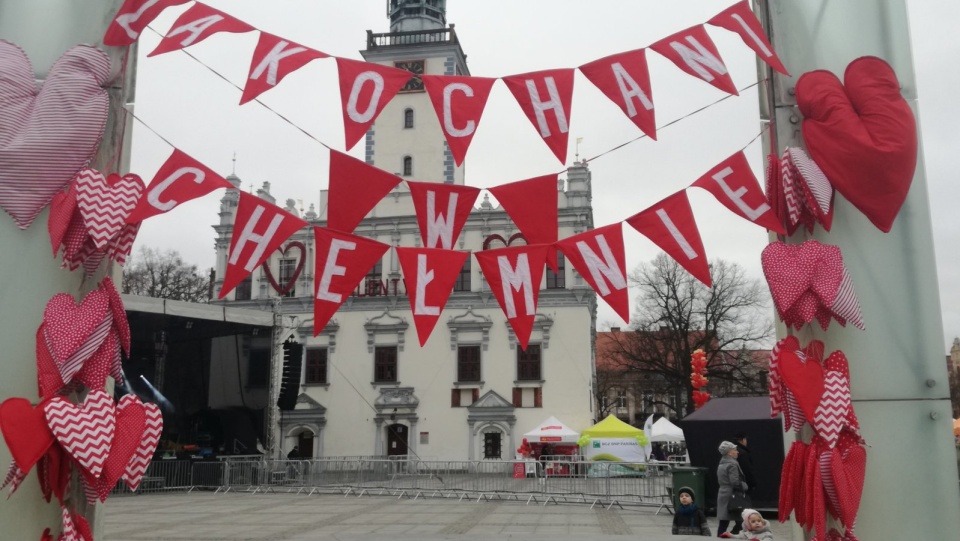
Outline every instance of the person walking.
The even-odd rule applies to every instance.
[[[737,445],[728,441],[723,441],[718,448],[721,457],[717,471],[717,475],[719,487],[717,499],[718,537],[723,536],[726,532],[731,520],[731,514],[730,505],[735,491],[746,491],[748,487],[737,461],[738,452]],[[739,517],[733,519],[735,523],[734,532],[739,533],[741,527]]]
[[[735,435],[734,443],[736,443],[738,452],[737,462],[744,475],[744,481],[748,484],[747,494],[751,494],[754,489],[756,488],[757,484],[752,454],[748,447],[748,439],[746,433],[741,432]]]

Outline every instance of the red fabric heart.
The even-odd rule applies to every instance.
[[[295,248],[299,250],[299,254],[297,264],[292,274],[285,284],[278,284],[274,277],[267,261],[261,265],[270,284],[279,295],[284,296],[294,288],[296,280],[302,272],[306,254],[306,249],[304,243],[297,241],[288,243],[283,249],[278,247],[277,250],[280,254],[285,256],[291,248]]]
[[[107,294],[109,300],[109,304],[113,319],[113,326],[117,333],[120,345],[125,353],[129,356],[131,344],[131,334],[129,324],[121,296],[112,279],[106,276],[99,284],[99,288]]]
[[[45,501],[50,502],[53,495],[59,502],[63,503],[66,490],[70,480],[71,472],[71,462],[64,452],[61,446],[55,444],[50,446],[43,458],[38,463],[38,478]]]
[[[139,446],[131,458],[122,477],[131,491],[136,491],[157,447],[162,432],[163,424],[162,414],[158,406],[152,403],[143,404],[145,419],[145,423],[142,437]]]
[[[102,474],[96,482],[96,492],[101,502],[105,502],[110,492],[124,474],[130,461],[139,447],[144,434],[146,419],[146,415],[144,406],[136,395],[128,394],[122,397],[117,405],[116,424],[116,433]]]
[[[843,438],[841,443],[831,451],[831,469],[840,507],[839,519],[849,531],[853,528],[861,500],[865,478],[866,452],[864,448],[856,442],[852,435]]]
[[[844,270],[842,256],[839,247],[822,244],[814,240],[809,240],[799,245],[789,245],[782,242],[771,243],[763,251],[761,257],[762,267],[776,307],[781,319],[789,326],[799,327],[813,320],[821,306],[831,307],[835,302],[844,278]]]
[[[911,109],[900,93],[900,85],[892,68],[882,59],[867,56],[856,59],[846,67],[843,84],[832,72],[819,70],[802,74],[795,87],[798,106],[804,117],[802,132],[810,155],[826,174],[833,186],[883,232],[889,232],[909,190],[915,170],[918,152],[916,123]]]
[[[69,382],[81,367],[83,362],[99,347],[106,335],[100,333],[105,319],[109,317],[109,300],[106,294],[99,290],[94,290],[87,294],[81,303],[77,305],[72,295],[65,293],[56,294],[48,302],[44,311],[43,324],[44,335],[54,360],[64,382]]]
[[[778,503],[778,519],[781,523],[789,520],[790,513],[797,509],[797,522],[801,522],[801,512],[799,508],[800,498],[799,490],[801,482],[804,478],[803,473],[804,461],[807,450],[807,444],[801,441],[795,441],[791,446],[784,460],[781,474],[780,495]]]
[[[54,436],[51,432],[44,417],[43,404],[34,407],[25,398],[7,398],[0,406],[0,429],[14,460],[21,471],[28,473],[33,466],[47,451],[54,441]]]
[[[101,390],[105,389],[107,376],[110,372],[114,362],[115,356],[119,349],[117,342],[115,333],[110,332],[95,353],[84,363],[82,368],[75,377],[75,381],[81,383],[89,389],[94,390]]]
[[[64,386],[62,379],[53,358],[48,349],[42,326],[36,331],[36,356],[38,379],[39,396],[43,399],[53,396],[59,392]]]
[[[115,406],[111,397],[101,389],[89,392],[82,409],[60,397],[54,397],[44,404],[44,408],[47,424],[59,442],[75,461],[89,473],[95,477],[99,477],[106,461],[115,432]]]
[[[842,351],[834,351],[824,363],[824,393],[812,424],[818,433],[824,440],[827,447],[832,448],[836,443],[842,429],[846,426],[851,426],[851,421],[858,429],[858,424],[852,405],[850,390],[848,362]]]
[[[145,186],[141,178],[133,173],[124,176],[110,175],[109,180],[100,172],[86,167],[77,174],[75,185],[76,189],[77,206],[83,219],[86,230],[94,242],[94,246],[99,250],[104,248],[124,227],[126,219],[137,205]]]
[[[815,360],[803,357],[796,352],[790,351],[785,351],[780,354],[779,361],[779,369],[784,383],[794,395],[807,421],[812,423],[824,392],[824,378],[822,366]]]
[[[12,43],[0,40],[0,96],[4,114],[0,116],[0,206],[12,216],[21,229],[26,229],[51,200],[95,154],[106,123],[108,108],[108,95],[104,87],[110,73],[110,59],[101,51],[93,46],[78,45],[65,52],[52,66],[41,88],[37,89],[35,72],[24,51]]]
[[[54,258],[55,258],[63,242],[76,208],[76,192],[68,186],[67,190],[57,192],[52,199],[50,213],[48,219],[48,229]]]

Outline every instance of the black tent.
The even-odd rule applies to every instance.
[[[762,509],[777,509],[781,470],[784,459],[784,450],[782,424],[780,418],[771,418],[769,397],[763,397],[713,398],[698,410],[682,419],[679,423],[684,432],[691,466],[708,468],[706,479],[706,503],[708,508],[715,508],[718,486],[716,471],[720,458],[718,447],[723,440],[733,441],[734,435],[741,432],[747,434],[757,482],[757,486],[751,495],[755,507]]]

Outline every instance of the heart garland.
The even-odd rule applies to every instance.
[[[131,491],[136,491],[152,459],[162,433],[163,423],[162,415],[158,405],[148,402],[144,407],[145,420],[143,434],[139,446],[131,458],[123,475],[123,479]]]
[[[102,390],[93,390],[88,395],[81,408],[60,397],[53,397],[45,403],[43,408],[49,428],[59,442],[80,466],[94,477],[100,477],[110,451],[116,429],[116,408],[110,396]]]
[[[267,260],[262,265],[264,272],[271,286],[278,295],[283,296],[287,295],[294,287],[297,279],[303,270],[306,253],[306,248],[303,242],[296,241],[288,243],[284,248],[277,247],[277,251],[284,257],[291,248],[297,248],[300,252],[295,269],[284,284],[280,284],[275,280]]]
[[[816,163],[800,147],[786,147],[779,158],[772,154],[768,156],[767,177],[766,183],[768,196],[775,214],[783,225],[788,235],[793,235],[802,224],[807,231],[812,232],[817,222],[828,232],[832,227],[834,190],[826,176]]]

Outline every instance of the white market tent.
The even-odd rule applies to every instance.
[[[662,417],[653,424],[649,434],[647,434],[649,441],[654,442],[679,442],[686,441],[682,430],[671,422],[666,417]]]
[[[523,435],[531,444],[536,443],[555,443],[576,444],[580,436],[580,433],[570,428],[561,422],[555,417],[551,416],[535,428]]]

